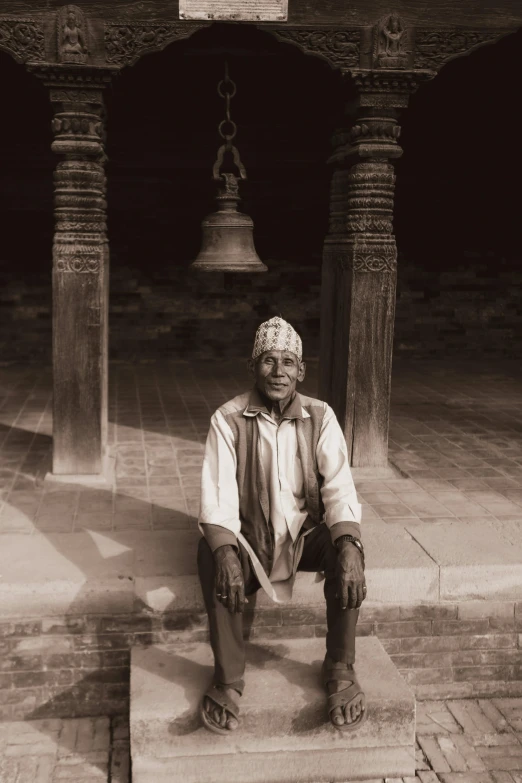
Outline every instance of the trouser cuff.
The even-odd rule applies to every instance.
[[[334,648],[330,649],[327,649],[327,654],[334,662],[345,663],[343,664],[353,665],[355,662],[355,656],[354,652],[344,650],[343,648]]]
[[[228,683],[223,682],[216,679],[214,683],[217,687],[230,688],[234,689],[242,695],[245,685],[244,681],[243,679]]]

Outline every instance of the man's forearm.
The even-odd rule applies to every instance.
[[[237,552],[238,544],[237,539],[234,533],[222,526],[205,523],[201,523],[201,528],[206,540],[213,552],[219,548],[228,545],[234,547]]]

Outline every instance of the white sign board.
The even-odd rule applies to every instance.
[[[241,21],[286,21],[288,14],[288,0],[179,0],[179,15],[181,19],[194,20],[218,20]]]

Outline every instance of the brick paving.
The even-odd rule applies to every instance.
[[[0,783],[129,783],[129,741],[128,724],[125,719],[102,717],[64,720],[56,719],[0,723]]]
[[[138,365],[112,365],[110,375],[109,435],[111,452],[116,456],[116,475],[113,489],[93,489],[70,484],[52,484],[42,481],[51,464],[51,370],[37,366],[12,365],[0,368],[0,533],[71,532],[86,528],[93,530],[152,529],[168,530],[193,528],[198,511],[200,470],[209,417],[218,405],[250,386],[242,361],[218,363],[179,362]],[[437,361],[394,364],[389,450],[390,460],[404,476],[395,480],[355,482],[363,505],[363,518],[386,524],[427,524],[440,520],[500,522],[515,533],[522,518],[522,368],[510,361],[454,363]],[[303,392],[316,394],[317,365],[312,361]]]
[[[486,700],[423,701],[417,705],[416,778],[403,778],[403,783],[522,783],[522,698],[503,698]],[[0,783],[130,783],[129,738],[127,720],[122,717],[108,718],[94,718],[0,723]],[[399,779],[387,778],[385,783],[399,783]]]

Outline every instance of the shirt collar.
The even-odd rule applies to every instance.
[[[271,413],[258,389],[254,386],[250,394],[249,401],[242,415],[254,417],[259,413],[266,413],[268,416]],[[285,409],[282,415],[282,419],[299,419],[310,418],[307,412],[302,406],[300,394],[295,392],[294,396]]]

